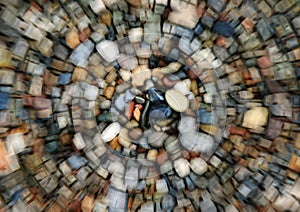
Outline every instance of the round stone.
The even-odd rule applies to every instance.
[[[117,122],[115,122],[111,124],[102,132],[101,136],[104,142],[108,142],[110,141],[118,135],[121,129],[121,127],[119,123]]]
[[[170,89],[172,90],[168,90],[165,94],[165,97],[167,102],[172,109],[178,112],[182,112],[186,111],[189,105],[189,102],[186,96],[185,96],[180,92],[174,89]]]
[[[200,175],[204,174],[207,170],[208,166],[207,168],[207,163],[201,158],[193,158],[190,162],[192,171],[197,174]]]
[[[107,61],[108,62],[112,62],[118,58],[119,54],[119,50],[116,44],[113,42],[109,40],[104,40],[97,44],[96,48],[99,53],[103,59]]]
[[[174,162],[174,167],[177,173],[181,178],[185,177],[190,174],[190,166],[189,162],[186,159],[180,158],[175,161]]]

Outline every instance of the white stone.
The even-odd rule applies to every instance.
[[[190,92],[191,84],[191,80],[189,79],[185,79],[185,80],[177,82],[174,86],[174,89],[180,92],[184,95],[188,94]]]
[[[131,72],[123,69],[122,68],[119,72],[121,77],[124,81],[129,81],[131,78]]]
[[[194,117],[188,116],[182,116],[180,120],[178,125],[178,129],[180,133],[195,132],[197,131],[198,127],[196,125],[196,119]]]
[[[88,101],[89,100],[93,101],[97,99],[98,93],[98,88],[95,86],[92,85],[88,86],[85,90],[84,95],[84,99],[85,97]]]
[[[117,45],[112,41],[106,40],[104,40],[97,44],[96,48],[98,52],[101,56],[102,58],[108,62],[112,62],[118,58],[119,54],[119,50]]]
[[[165,179],[160,179],[156,181],[156,188],[157,192],[162,193],[167,193],[168,191],[168,186]]]
[[[186,96],[185,96],[180,92],[174,89],[171,89],[167,91],[165,95],[166,99],[167,102],[172,109],[178,112],[182,112],[186,111],[189,105],[189,102]]]
[[[86,146],[85,141],[83,139],[81,134],[79,133],[75,134],[74,137],[73,142],[76,147],[76,148],[80,150],[85,148]]]
[[[207,164],[202,158],[193,158],[190,162],[191,168],[193,172],[199,175],[200,175],[204,174],[207,170],[208,169]]]
[[[104,142],[108,142],[110,141],[118,135],[121,129],[121,125],[118,122],[114,122],[112,123],[107,127],[106,128],[102,133],[101,135],[102,139]]]
[[[190,166],[189,162],[186,159],[180,158],[174,161],[174,167],[177,173],[181,178],[185,177],[190,174]]]
[[[141,42],[143,34],[143,28],[139,27],[137,28],[133,28],[128,31],[129,41],[132,43]]]

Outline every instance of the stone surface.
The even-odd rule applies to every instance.
[[[108,142],[112,140],[114,138],[120,133],[121,127],[119,123],[117,122],[115,122],[106,127],[104,131],[102,132],[101,137],[104,142]]]
[[[182,112],[186,111],[189,105],[188,99],[181,93],[178,91],[173,89],[166,91],[165,97],[167,102],[172,109],[178,112]]]
[[[119,55],[119,51],[118,46],[113,42],[108,40],[104,40],[102,41],[96,45],[96,48],[99,54],[100,54],[102,58],[108,62],[112,62],[117,59]]]

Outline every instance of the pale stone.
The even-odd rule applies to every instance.
[[[166,100],[170,107],[174,110],[178,112],[182,112],[186,111],[189,105],[189,101],[188,101],[187,97],[186,97],[180,92],[174,89],[170,89],[172,90],[168,90],[165,95],[166,96]]]
[[[193,158],[190,162],[192,171],[197,174],[200,175],[204,174],[207,171],[208,167],[206,162],[201,158]]]
[[[174,166],[177,173],[181,178],[185,177],[190,174],[190,166],[189,162],[185,159],[181,158],[178,159],[174,161]]]
[[[103,131],[101,135],[102,139],[104,142],[108,142],[110,141],[118,135],[121,129],[121,125],[117,122],[113,122],[115,123],[112,123]]]
[[[102,58],[108,62],[112,62],[117,59],[119,55],[119,51],[118,46],[112,41],[108,40],[104,40],[97,44],[96,48],[99,54],[100,54]]]
[[[138,67],[136,67],[138,68],[134,70],[132,74],[132,84],[135,86],[143,86],[145,81],[146,81],[146,80],[151,78],[151,70],[146,67],[148,66],[142,65]]]
[[[89,86],[85,89],[84,96],[86,99],[91,100],[92,100],[92,101],[97,99],[98,93],[98,88],[95,86],[89,85],[91,86]]]
[[[119,133],[118,139],[120,144],[125,147],[129,147],[131,144],[131,140],[128,134],[129,133],[127,128],[122,128]]]
[[[131,78],[131,72],[123,69],[122,68],[119,72],[119,73],[121,77],[124,81],[129,81]]]
[[[177,82],[174,86],[174,89],[180,92],[184,95],[186,95],[190,92],[191,84],[191,80],[189,79],[185,79],[185,80]]]
[[[249,110],[244,114],[244,118],[242,126],[249,128],[255,129],[259,128],[264,125],[266,125],[268,118],[268,109],[264,107],[255,107]]]

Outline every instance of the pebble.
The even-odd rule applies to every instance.
[[[127,147],[129,147],[131,144],[131,140],[128,134],[129,133],[128,130],[129,129],[123,128],[119,131],[119,137],[118,135],[119,142],[122,146]]]
[[[191,168],[194,173],[200,175],[204,174],[208,169],[207,163],[201,158],[193,158],[190,162]]]
[[[114,95],[115,87],[113,86],[108,86],[104,91],[104,96],[108,99],[112,99],[113,95]]]
[[[86,98],[88,100],[96,100],[98,96],[99,89],[95,86],[90,85],[90,86],[87,87],[84,92],[84,98]]]
[[[179,139],[182,146],[188,150],[190,151],[204,153],[209,153],[212,151],[214,144],[214,140],[212,136],[203,133],[197,132],[189,132],[181,134]]]
[[[66,34],[66,44],[72,49],[74,49],[80,44],[79,35],[75,30],[72,30]]]
[[[167,138],[167,134],[166,134],[162,132],[152,132],[148,138],[148,143],[152,146],[156,148],[162,147],[165,139]]]
[[[140,87],[138,86],[143,86],[146,80],[151,78],[151,70],[146,67],[148,66],[142,65],[140,66],[138,66],[134,71],[133,69],[132,76],[132,85],[135,86]]]
[[[112,140],[114,138],[120,133],[121,129],[121,125],[117,122],[114,122],[112,123],[108,126],[107,126],[103,132],[102,131],[101,137],[104,142],[108,142]]]
[[[121,77],[124,81],[129,81],[131,78],[131,72],[123,69],[122,68],[119,72],[119,73]]]
[[[268,116],[268,109],[264,107],[255,107],[245,112],[242,126],[249,128],[255,129],[267,124]]]
[[[182,112],[186,111],[189,105],[189,102],[187,98],[180,92],[174,89],[170,89],[172,90],[168,90],[165,94],[165,97],[167,102],[172,109],[178,112]]]
[[[108,40],[104,40],[102,41],[96,45],[96,49],[103,59],[110,63],[114,61],[118,58],[119,54],[119,50],[117,45],[112,41]]]
[[[174,86],[174,89],[180,92],[184,95],[186,95],[190,92],[191,84],[191,80],[189,79],[185,79],[185,80],[177,82]]]
[[[137,140],[143,135],[143,131],[139,128],[134,128],[128,131],[130,132],[128,133],[129,137],[133,139],[133,140]]]
[[[179,177],[183,178],[189,175],[190,173],[190,166],[189,162],[186,159],[180,158],[174,161],[174,167]]]

